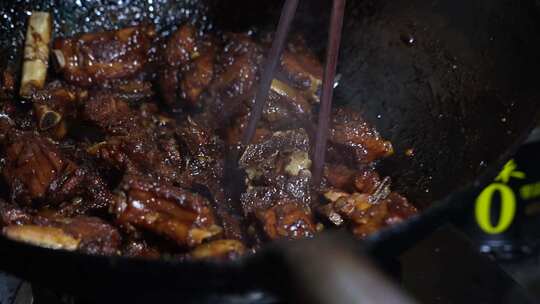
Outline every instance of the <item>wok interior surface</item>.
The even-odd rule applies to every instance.
[[[445,0],[434,2],[414,1],[348,1],[338,73],[342,75],[336,94],[335,103],[355,106],[394,145],[397,154],[382,164],[382,169],[393,177],[394,184],[412,200],[426,206],[471,183],[480,175],[500,163],[528,132],[537,116],[539,89],[535,84],[535,75],[540,65],[537,54],[539,50],[537,12],[533,1],[457,1]],[[164,29],[188,20],[209,28],[243,29],[275,27],[282,2],[224,1],[129,1],[116,2],[106,1],[4,1],[0,6],[2,13],[0,26],[4,65],[17,66],[25,30],[26,13],[31,10],[51,10],[54,15],[56,35],[71,35],[77,32],[116,28],[149,20]],[[104,287],[111,288],[115,281],[145,276],[145,283],[155,279],[156,283],[148,285],[151,290],[206,288],[210,286],[228,287],[233,281],[239,287],[250,282],[242,271],[257,264],[257,258],[245,264],[213,265],[202,263],[177,264],[164,261],[139,261],[59,253],[12,243],[1,239],[5,268],[26,277],[35,277],[38,281],[47,282],[47,273],[66,272],[58,285],[81,291],[80,281],[71,283],[69,278],[77,277],[97,290]],[[302,1],[293,30],[302,32],[312,47],[322,56],[326,42],[328,20],[329,4],[325,1]],[[406,156],[407,149],[412,149],[413,156]],[[191,275],[177,276],[181,270]],[[56,265],[77,265],[70,268]]]
[[[534,1],[501,1],[496,4],[489,1],[438,1],[434,3],[418,1],[351,1],[347,5],[342,46],[338,71],[341,76],[335,99],[336,104],[347,104],[361,110],[369,121],[394,144],[397,152],[394,158],[382,165],[394,177],[393,181],[412,200],[426,206],[456,189],[467,185],[524,136],[538,112],[536,98],[538,91],[534,84],[534,76],[540,63],[534,52],[539,46],[534,34],[537,29],[537,8]],[[0,41],[3,65],[19,66],[26,20],[30,10],[52,10],[55,23],[55,36],[69,36],[76,33],[113,29],[148,22],[156,24],[158,30],[171,29],[184,22],[190,22],[207,29],[214,27],[227,30],[272,29],[276,26],[283,1],[274,1],[263,4],[240,0],[233,3],[218,0],[196,1],[27,1],[4,1],[0,7],[2,11]],[[292,31],[302,33],[310,45],[323,59],[326,44],[329,13],[330,5],[324,1],[301,2]],[[415,157],[406,157],[405,151],[412,148]],[[166,36],[171,30],[166,30],[161,33]]]

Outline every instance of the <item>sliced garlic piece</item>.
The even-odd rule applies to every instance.
[[[296,151],[292,153],[290,157],[290,161],[285,168],[285,170],[288,174],[292,176],[297,176],[301,170],[309,170],[311,167],[311,163],[312,163],[308,153],[304,151]]]

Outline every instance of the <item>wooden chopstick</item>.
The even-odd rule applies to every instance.
[[[319,114],[313,156],[313,185],[318,188],[322,177],[329,127],[335,77],[343,24],[343,20],[346,0],[334,0],[331,15],[326,57],[323,80],[320,111]],[[256,95],[254,104],[250,113],[249,121],[243,135],[242,144],[247,146],[251,141],[255,132],[257,124],[261,117],[275,71],[282,54],[287,36],[298,5],[298,0],[286,0],[280,18],[277,30],[272,45],[265,62],[259,86]]]
[[[254,135],[257,124],[262,114],[265,103],[274,75],[275,70],[280,59],[290,27],[295,14],[298,3],[298,0],[286,0],[282,10],[278,26],[272,45],[265,62],[259,86],[256,94],[255,101],[250,114],[248,125],[245,130],[243,136],[242,144],[245,145],[249,144]]]
[[[318,188],[322,178],[329,127],[329,123],[331,112],[334,84],[340,45],[344,13],[346,0],[334,0],[333,2],[327,48],[325,67],[324,71],[322,89],[320,110],[319,112],[315,144],[313,155],[313,165],[312,169],[313,177],[313,185]]]

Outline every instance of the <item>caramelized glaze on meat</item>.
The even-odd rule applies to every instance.
[[[55,143],[32,132],[14,132],[5,146],[6,164],[2,174],[10,187],[12,200],[26,205],[35,204],[58,204],[76,197],[83,197],[87,200],[85,208],[96,209],[108,206],[111,200],[111,195],[103,180],[90,168],[78,165],[71,159],[67,157]]]
[[[193,59],[189,67],[185,69],[180,85],[180,89],[185,100],[191,105],[196,105],[202,93],[210,84],[213,78],[214,70],[214,65],[216,54],[216,47],[210,43],[201,44],[200,50],[192,56]]]
[[[295,203],[287,202],[279,202],[269,209],[257,212],[257,217],[263,224],[263,229],[268,238],[273,240],[281,238],[294,239],[313,237],[316,231],[313,216]]]
[[[30,204],[33,199],[45,198],[51,186],[57,181],[61,180],[64,174],[68,175],[75,171],[75,165],[62,157],[60,150],[53,142],[46,138],[43,138],[34,133],[19,133],[11,135],[9,142],[5,145],[6,165],[3,171],[3,176],[10,186],[12,199],[24,204]]]
[[[209,85],[213,78],[216,55],[216,46],[213,37],[209,36],[201,36],[193,26],[189,25],[184,25],[172,34],[163,50],[164,65],[160,71],[160,87],[163,99],[172,107],[187,106],[194,106],[198,104],[199,98],[203,92]]]
[[[209,88],[210,97],[205,100],[205,105],[217,122],[226,122],[235,115],[246,112],[246,106],[250,105],[254,96],[259,73],[263,58],[261,46],[256,43],[252,38],[247,35],[241,34],[229,34],[225,39],[225,44],[218,56],[214,79]]]
[[[193,25],[186,24],[179,27],[169,38],[164,50],[164,61],[172,67],[179,67],[183,65],[187,65],[191,60],[195,52],[197,51],[198,37],[197,29]]]
[[[118,230],[109,223],[97,217],[83,216],[65,217],[53,211],[38,212],[33,214],[26,211],[14,205],[8,204],[4,202],[0,202],[0,222],[4,227],[3,234],[12,239],[36,245],[55,249],[76,250],[91,254],[104,255],[116,255],[120,253],[120,247],[122,238]]]
[[[206,199],[199,195],[183,189],[164,184],[159,184],[153,181],[131,176],[127,176],[120,187],[121,191],[116,197],[113,211],[117,216],[119,223],[127,227],[133,226],[142,228],[171,239],[179,245],[191,247],[200,244],[205,240],[219,235],[223,229],[216,225],[213,213]]]
[[[110,255],[114,255],[119,253],[121,241],[121,236],[117,229],[100,219],[95,217],[79,216],[79,217],[63,219],[60,220],[60,226],[63,231],[80,240],[78,249],[84,252],[92,254]]]
[[[344,224],[348,225],[353,233],[357,236],[363,238],[387,226],[398,223],[408,218],[417,213],[417,209],[412,205],[402,196],[387,189],[387,193],[382,196],[380,194],[380,190],[376,189],[372,192],[357,192],[349,193],[333,189],[327,189],[324,193],[325,198],[330,202],[328,204],[322,205],[318,208],[318,212],[324,216],[328,221],[336,226],[340,226]],[[390,187],[380,181],[378,187]]]
[[[115,31],[82,34],[71,38],[59,38],[54,41],[52,51],[59,71],[68,82],[84,87],[98,85],[105,81],[123,78],[132,78],[143,71],[149,59],[152,42],[156,34],[152,26],[142,26],[126,28]]]
[[[325,228],[343,227],[362,238],[414,215],[418,210],[402,196],[391,190],[390,178],[377,174],[376,162],[392,154],[392,146],[358,113],[348,108],[336,108],[332,113],[323,182],[319,188],[314,188],[311,181],[311,157],[323,69],[320,61],[301,38],[293,36],[287,44],[280,60],[254,138],[247,146],[240,143],[250,115],[264,60],[270,46],[270,36],[255,32],[237,33],[204,32],[191,25],[184,24],[167,36],[157,34],[152,26],[135,26],[117,30],[56,38],[51,52],[56,66],[44,88],[32,92],[27,105],[21,105],[15,95],[15,82],[11,70],[3,71],[0,86],[0,162],[5,189],[0,189],[0,227],[5,237],[43,247],[103,255],[119,255],[148,258],[166,256],[186,260],[212,259],[221,260],[233,259],[255,251],[270,240],[310,238]]]
[[[83,104],[82,118],[96,125],[109,135],[126,135],[128,134],[141,123],[137,118],[136,114],[130,107],[127,101],[107,92],[100,92],[91,95],[87,101]]]
[[[319,102],[319,94],[322,83],[323,69],[319,60],[307,47],[304,40],[300,37],[295,37],[294,41],[288,43],[280,62],[280,67],[277,73],[278,77],[289,83],[293,87],[301,91],[306,98],[315,102]]]
[[[0,225],[2,226],[21,225],[31,223],[32,219],[31,215],[26,212],[18,206],[14,204],[10,204],[0,199]]]
[[[362,238],[374,233],[383,228],[400,222],[412,216],[417,213],[416,208],[411,205],[405,198],[396,193],[391,193],[386,199],[365,210],[356,210],[351,214],[352,226],[352,232],[357,236]]]
[[[247,187],[246,192],[242,194],[241,201],[244,212],[247,216],[254,214],[267,238],[274,239],[281,237],[294,239],[303,236],[312,236],[314,232],[314,220],[311,212],[312,198],[310,182],[311,178],[309,153],[309,138],[303,129],[281,132],[276,132],[266,139],[259,143],[247,146],[245,151],[240,160],[240,166],[245,169],[247,177]]]
[[[332,126],[330,132],[330,139],[331,144],[336,146],[341,153],[353,153],[354,161],[360,164],[367,164],[390,155],[394,152],[391,143],[383,139],[376,130],[372,127],[362,118],[360,114],[349,109],[343,108],[338,108],[333,111],[331,120]]]
[[[109,93],[100,93],[90,97],[84,108],[83,116],[88,121],[99,127],[105,134],[104,140],[89,147],[89,152],[122,172],[140,174],[173,183],[180,183],[180,178],[185,165],[179,149],[179,144],[175,139],[174,121],[166,116],[155,113],[151,106],[141,106],[137,109],[131,107],[125,99]]]

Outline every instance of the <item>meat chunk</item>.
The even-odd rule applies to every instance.
[[[366,168],[361,170],[355,174],[354,179],[354,186],[355,190],[361,193],[374,194],[384,181],[385,180],[381,180],[378,174],[374,169],[370,168]]]
[[[242,117],[247,117],[253,104],[265,50],[265,46],[257,43],[253,38],[245,34],[228,34],[225,39],[225,45],[222,51],[218,53],[217,60],[213,66],[213,81],[203,83],[209,86],[207,96],[201,100],[203,107],[204,120],[212,123],[211,128],[218,130],[223,124],[235,123],[235,118]],[[269,127],[274,130],[304,127],[312,120],[312,104],[317,101],[310,89],[293,84],[287,77],[280,77],[273,80],[263,113],[261,124],[261,128]],[[169,75],[169,80],[173,83],[181,82],[180,78],[174,75]],[[297,73],[304,75],[309,75],[299,67],[295,73],[290,69],[292,74]],[[189,89],[183,88],[183,94],[189,94]],[[292,52],[289,56],[296,57]]]
[[[107,93],[98,93],[90,97],[84,108],[84,118],[102,129],[105,134],[105,140],[94,145],[88,149],[90,153],[106,163],[123,172],[146,175],[161,180],[173,183],[180,183],[181,172],[185,166],[184,159],[180,153],[179,146],[175,139],[175,125],[171,118],[155,113],[151,108],[142,106],[137,109],[131,108],[127,101],[117,96]]]
[[[200,244],[204,241],[218,235],[222,232],[222,228],[216,225],[214,216],[206,199],[199,195],[183,189],[138,177],[128,176],[124,180],[120,188],[121,192],[116,196],[115,205],[113,212],[116,214],[118,222],[126,227],[133,226],[144,229],[165,237],[184,247],[192,247]]]
[[[175,32],[170,37],[163,51],[165,64],[160,71],[160,88],[164,99],[170,106],[175,107],[185,106],[192,107],[198,105],[199,98],[209,85],[213,78],[216,53],[216,43],[213,37],[199,35],[194,27],[190,25],[183,25]]]
[[[89,166],[89,164],[83,164],[77,167],[71,175],[65,175],[60,186],[56,185],[51,185],[48,197],[51,202],[63,202],[62,207],[67,214],[82,214],[94,210],[102,210],[108,208],[112,201],[112,194],[108,188],[106,183],[96,171],[95,167]]]
[[[3,234],[11,239],[42,247],[54,249],[75,250],[96,255],[118,255],[121,241],[121,237],[119,233],[116,229],[99,218],[91,217],[77,217],[75,218],[70,218],[51,220],[48,226],[32,224],[16,226],[8,226],[3,229]]]
[[[371,167],[365,167],[356,171],[342,164],[337,164],[327,163],[324,168],[324,176],[325,184],[329,187],[339,189],[343,191],[356,191],[362,193],[372,194],[377,188],[381,182],[380,178],[376,171]]]
[[[167,158],[166,151],[157,146],[157,142],[149,140],[143,136],[144,134],[139,133],[132,136],[126,136],[110,137],[107,141],[99,143],[91,148],[91,153],[93,153],[100,159],[124,173],[136,173],[153,177],[173,182],[179,174],[182,164],[180,161],[178,168],[166,163],[175,160]],[[173,157],[180,159],[179,154]]]
[[[240,115],[231,119],[231,124],[227,128],[223,136],[226,143],[229,147],[241,146],[241,144],[244,131],[248,123],[249,113],[244,115]],[[251,143],[259,143],[266,138],[270,137],[273,132],[268,125],[261,121],[258,128],[256,129],[253,137]]]
[[[239,34],[229,34],[222,52],[219,57],[216,80],[213,84],[212,89],[222,97],[235,98],[241,99],[243,97],[250,96],[253,92],[253,88],[257,83],[257,77],[263,57],[263,51],[260,45],[256,44],[249,35]]]
[[[310,181],[311,181],[309,150],[309,138],[303,129],[275,133],[259,143],[248,145],[239,162],[239,166],[246,171],[247,179],[247,191],[241,195],[242,206],[246,216],[254,215],[262,227],[266,237],[272,239],[280,237],[289,238],[297,238],[305,236],[311,236],[314,232],[314,221],[311,213],[312,197]]]
[[[412,205],[402,196],[397,193],[389,191],[389,185],[381,182],[378,188],[371,194],[354,192],[348,193],[333,189],[328,190],[323,194],[330,202],[329,204],[320,206],[317,210],[332,223],[337,226],[346,224],[357,237],[364,238],[377,231],[383,228],[400,222],[412,216],[417,213],[417,209]],[[383,194],[382,188],[386,188],[387,193]]]
[[[263,229],[267,237],[272,240],[283,238],[290,239],[300,239],[314,236],[316,229],[312,215],[298,205],[293,202],[278,202],[276,205],[266,210],[257,212],[257,218],[261,221]]]
[[[11,190],[12,200],[28,206],[32,203],[51,204],[58,204],[78,196],[86,198],[89,209],[106,207],[111,199],[110,194],[101,178],[92,170],[84,166],[80,166],[66,156],[55,143],[32,132],[16,132],[10,136],[9,142],[5,147],[6,165],[3,171],[3,175]]]
[[[224,147],[223,143],[219,138],[204,122],[198,121],[188,116],[184,121],[180,122],[176,131],[177,137],[179,141],[185,149],[188,164],[186,169],[183,174],[183,180],[185,184],[191,186],[196,183],[199,184],[209,186],[209,183],[219,183],[223,177],[224,163]]]
[[[242,202],[245,212],[249,213],[260,208],[266,209],[272,207],[278,200],[286,198],[299,202],[308,211],[312,203],[310,188],[311,174],[309,170],[312,162],[309,158],[309,138],[303,129],[272,133],[271,137],[257,144],[248,145],[239,161],[239,166],[246,171],[248,189],[242,196]]]
[[[26,212],[18,206],[14,204],[10,204],[0,199],[0,227],[14,225],[19,225],[28,224],[32,222],[32,216]]]
[[[345,155],[352,154],[354,161],[358,164],[369,164],[376,160],[383,158],[392,154],[393,150],[391,143],[383,139],[376,130],[369,125],[361,116],[359,113],[345,108],[336,108],[332,114],[332,124],[329,137],[330,143],[338,152],[338,154]]]
[[[210,112],[212,118],[218,127],[223,122],[228,122],[232,117],[242,113],[247,113],[246,109],[252,102],[258,82],[258,77],[263,58],[263,50],[252,38],[247,35],[241,34],[229,34],[226,40],[225,45],[221,53],[219,54],[215,69],[215,76],[210,86],[209,90],[210,96],[206,98],[204,104],[205,110]]]
[[[261,71],[263,56],[266,51],[264,46],[256,43],[249,35],[231,34],[227,41],[224,50],[220,55],[216,68],[216,75],[210,87],[211,96],[205,106],[215,112],[212,116],[218,121],[226,121],[236,116],[248,115],[253,103]],[[279,130],[280,128],[291,129],[303,127],[312,119],[312,104],[317,101],[309,91],[309,89],[296,85],[286,77],[279,77],[279,73],[272,82],[269,94],[264,107],[261,123],[265,123],[273,130]],[[288,53],[288,57],[295,57],[295,54]]]
[[[69,38],[57,38],[53,44],[53,52],[59,71],[68,82],[84,87],[96,85],[106,81],[123,78],[133,78],[143,71],[150,58],[152,42],[156,34],[152,25],[126,28],[114,31],[84,34]]]
[[[187,101],[189,105],[194,106],[198,103],[199,98],[203,92],[210,84],[213,78],[216,53],[215,46],[209,42],[207,42],[200,47],[201,50],[194,56],[192,61],[188,68],[183,72],[183,76],[180,84],[180,88],[182,93],[182,97]]]
[[[9,144],[6,145],[6,158],[7,162],[3,172],[4,177],[11,189],[11,195],[14,200],[26,204],[30,204],[33,199],[45,199],[51,187],[62,187],[59,183],[67,177],[73,175],[76,169],[76,165],[63,157],[58,147],[52,142],[33,133],[21,133],[14,137]]]
[[[4,202],[0,202],[0,226],[6,226],[3,230],[3,234],[11,239],[24,242],[43,247],[55,249],[76,250],[91,254],[102,255],[114,255],[119,254],[120,245],[122,239],[120,233],[112,226],[99,218],[86,216],[64,217],[55,212],[41,212],[32,214],[12,204],[8,204]]]
[[[211,129],[201,123],[189,117],[180,124],[177,130],[178,138],[186,148],[189,156],[187,173],[186,179],[197,183],[206,184],[211,181],[220,181],[223,176],[223,171],[224,149],[223,142],[213,133]]]
[[[139,128],[142,122],[135,111],[132,110],[126,100],[108,92],[98,92],[91,95],[83,107],[83,118],[99,127],[108,134],[113,135],[126,135],[131,133],[135,128]]]
[[[33,102],[37,125],[38,130],[45,132],[52,137],[56,139],[61,139],[67,134],[67,125],[68,121],[76,118],[78,105],[82,101],[87,97],[87,91],[69,85],[55,80],[54,82],[48,83],[44,89],[34,92],[31,97]]]
[[[325,198],[327,199],[332,203],[318,207],[320,213],[324,216],[332,223],[337,226],[342,225],[346,219],[350,219],[352,217],[352,213],[356,211],[363,211],[368,209],[372,206],[369,203],[369,195],[365,194],[361,194],[356,192],[351,194],[334,189],[329,189],[324,194]]]
[[[73,218],[68,218],[60,220],[58,226],[66,233],[74,237],[80,241],[77,249],[86,253],[98,255],[116,255],[120,253],[121,237],[117,229],[100,219],[95,217],[80,216]]]
[[[22,108],[18,100],[12,97],[4,99],[0,95],[0,143],[4,144],[6,140],[9,136],[8,135],[12,134],[18,130],[36,130],[36,121],[34,116],[31,110],[27,108]]]
[[[301,91],[305,98],[313,102],[319,102],[319,96],[322,83],[323,69],[320,60],[308,49],[304,40],[300,37],[296,37],[292,41],[288,43],[286,48],[281,58],[280,65],[277,73],[277,77],[288,83],[293,87]]]
[[[328,186],[340,189],[347,190],[351,189],[353,184],[354,174],[355,174],[353,170],[346,166],[341,164],[325,164],[323,174],[325,182]]]
[[[351,217],[352,223],[352,232],[357,236],[363,238],[382,229],[383,228],[400,222],[412,216],[417,213],[416,208],[411,205],[406,199],[393,191],[386,199],[366,210],[355,210]]]
[[[99,85],[102,92],[106,92],[117,98],[124,100],[131,104],[139,104],[147,102],[154,102],[156,96],[155,95],[152,84],[150,81],[138,79],[118,79],[105,82]]]
[[[188,24],[186,24],[181,26],[172,34],[167,43],[164,50],[164,60],[167,64],[177,68],[188,64],[197,50],[197,46],[200,38],[195,27]]]
[[[15,81],[14,72],[9,69],[5,69],[7,70],[2,71],[0,81],[1,79],[0,86],[0,96],[5,97],[13,93],[15,89]]]
[[[305,97],[298,90],[291,87],[287,84],[279,80],[275,79],[272,82],[270,90],[263,113],[262,118],[271,124],[286,125],[289,129],[298,126],[303,126],[299,123],[307,121],[312,120],[312,109],[311,105]]]
[[[251,167],[260,168],[265,171],[268,171],[279,167],[279,164],[275,162],[280,154],[290,152],[299,151],[307,153],[309,150],[310,142],[307,133],[302,129],[295,130],[273,132],[271,135],[261,139],[259,143],[251,144],[247,146],[239,162],[240,167],[245,168]]]
[[[156,248],[151,246],[143,239],[134,239],[132,240],[128,240],[124,245],[122,249],[122,254],[129,257],[150,258],[159,258],[161,255],[160,251]]]
[[[146,133],[136,133],[129,136],[110,137],[107,141],[98,144],[91,149],[94,154],[100,159],[124,173],[144,175],[162,181],[174,183],[182,183],[182,170],[185,166],[177,145],[174,139],[165,140],[161,140],[145,137]]]
[[[224,229],[224,234],[226,238],[242,240],[244,235],[236,204],[226,195],[225,166],[225,149],[223,141],[203,122],[198,121],[188,116],[187,119],[179,124],[177,131],[178,138],[187,153],[186,158],[187,165],[186,170],[182,173],[181,184],[185,187],[201,189],[210,195],[212,206],[216,210],[216,215]]]

